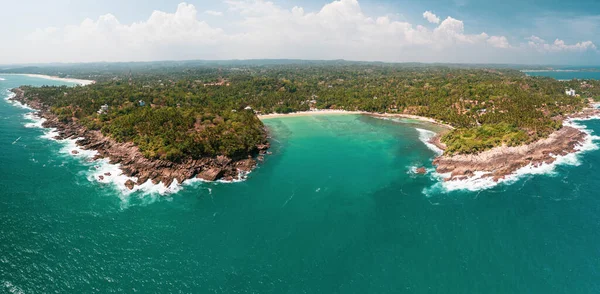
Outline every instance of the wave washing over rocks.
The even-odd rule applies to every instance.
[[[133,143],[119,143],[103,135],[98,131],[91,131],[75,123],[62,123],[42,105],[36,101],[28,101],[21,89],[14,89],[14,93],[7,98],[12,104],[25,106],[30,110],[39,112],[25,114],[25,118],[33,121],[24,126],[29,127],[45,128],[47,132],[41,137],[59,142],[64,146],[60,152],[84,159],[93,164],[91,170],[87,177],[90,181],[115,185],[124,194],[135,192],[166,194],[174,193],[180,190],[183,184],[191,184],[202,181],[235,182],[244,180],[257,163],[254,159],[250,158],[235,161],[222,155],[215,158],[205,158],[178,163],[161,160],[152,160],[145,158]],[[270,145],[266,144],[257,147],[261,153],[265,151]]]
[[[461,190],[476,191],[488,189],[503,183],[510,184],[527,175],[537,175],[541,174],[554,175],[556,166],[563,165],[580,165],[580,155],[585,152],[599,149],[597,142],[600,138],[584,126],[575,122],[600,118],[600,112],[596,109],[590,109],[566,119],[563,123],[563,128],[557,131],[547,138],[527,145],[512,147],[499,147],[474,155],[458,155],[447,157],[441,156],[436,158],[433,163],[437,166],[436,171],[430,174],[439,182],[430,187],[423,190],[427,196],[432,192],[447,192]]]
[[[428,130],[417,128],[416,129],[419,134],[419,140],[423,142],[427,147],[438,155],[438,156],[443,154],[443,150],[438,147],[437,145],[432,143],[432,142],[437,135],[435,132]]]
[[[44,130],[44,134],[39,137],[54,141],[62,145],[59,151],[59,153],[83,160],[91,165],[89,170],[86,174],[86,178],[91,182],[95,182],[114,185],[119,191],[126,195],[138,191],[145,193],[157,193],[162,195],[172,193],[179,191],[180,187],[174,180],[172,185],[168,187],[161,183],[154,184],[149,180],[144,184],[136,186],[132,189],[128,189],[125,184],[129,180],[135,181],[136,178],[124,175],[119,164],[111,164],[107,158],[95,159],[99,151],[82,149],[76,142],[82,138],[73,138],[59,139],[60,135],[56,128],[44,128],[43,123],[47,120],[38,116],[33,111],[24,115],[24,118],[32,122],[26,123],[24,127],[33,128],[39,128]]]

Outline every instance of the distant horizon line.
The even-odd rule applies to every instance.
[[[60,66],[90,65],[99,64],[139,64],[162,63],[189,63],[193,62],[212,63],[237,62],[243,64],[244,62],[253,63],[264,61],[269,62],[280,62],[281,64],[303,62],[311,62],[315,63],[320,62],[343,62],[352,63],[375,64],[399,64],[397,65],[408,64],[435,65],[482,65],[532,67],[559,67],[600,68],[600,65],[555,64],[550,64],[502,63],[494,63],[496,62],[484,63],[454,62],[428,62],[406,61],[402,62],[382,61],[369,61],[359,60],[337,59],[308,59],[286,58],[258,58],[256,59],[195,59],[171,60],[167,59],[163,60],[141,61],[101,61],[79,62],[56,62],[24,63],[0,64],[0,69],[3,70],[14,68],[35,67]]]

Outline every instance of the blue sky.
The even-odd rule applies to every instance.
[[[427,0],[423,1],[391,0],[340,0],[336,1],[260,0],[191,0],[186,2],[169,0],[125,1],[121,0],[83,1],[60,0],[48,1],[19,0],[0,2],[0,35],[11,41],[12,46],[0,55],[0,64],[39,62],[73,62],[183,59],[280,58],[374,60],[390,61],[561,64],[600,64],[600,54],[596,45],[600,46],[600,1],[521,1]]]

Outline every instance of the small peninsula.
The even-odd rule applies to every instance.
[[[65,78],[92,80],[96,83],[74,87],[36,87],[24,86],[14,89],[15,99],[37,110],[39,116],[45,119],[44,126],[56,128],[60,138],[79,139],[78,144],[85,149],[97,150],[99,158],[109,158],[112,163],[119,163],[123,173],[138,180],[127,182],[130,189],[147,181],[168,185],[196,177],[209,181],[235,179],[253,169],[269,147],[268,134],[261,120],[290,114],[341,113],[365,114],[385,118],[395,117],[419,119],[440,125],[444,130],[430,141],[445,152],[433,160],[438,173],[446,175],[446,180],[460,180],[475,176],[489,177],[498,181],[524,167],[552,163],[557,156],[575,152],[589,135],[565,123],[574,118],[596,117],[599,111],[589,105],[600,97],[600,83],[592,80],[559,81],[549,78],[529,76],[515,69],[461,65],[445,66],[343,62],[286,63],[248,64],[233,61],[229,63],[199,64],[194,62],[113,64],[100,70],[92,65],[71,71]],[[60,76],[69,70],[48,68],[26,68],[27,73]],[[23,73],[18,69],[7,69],[6,72]]]

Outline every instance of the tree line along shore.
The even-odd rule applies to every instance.
[[[570,115],[582,112],[590,102],[600,97],[600,83],[592,80],[559,81],[549,78],[528,76],[517,70],[502,68],[466,68],[462,67],[343,62],[339,63],[278,64],[264,65],[157,64],[132,68],[91,65],[72,68],[31,68],[6,70],[19,73],[26,70],[32,73],[92,80],[97,82],[86,86],[69,87],[63,86],[21,87],[23,100],[34,103],[62,124],[76,124],[120,143],[132,143],[146,159],[179,163],[221,156],[236,161],[253,157],[264,151],[267,133],[258,115],[279,114],[320,110],[330,110],[424,117],[449,127],[436,144],[445,148],[445,156],[477,154],[500,146],[516,147],[546,139],[563,128],[563,120]],[[576,95],[567,95],[565,89],[573,89]]]

